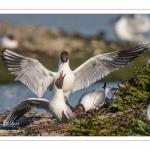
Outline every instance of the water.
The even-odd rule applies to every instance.
[[[30,98],[35,98],[37,97],[29,88],[22,84],[16,83],[18,84],[0,84],[0,113],[5,111],[7,110],[11,110],[13,108],[18,104],[24,100]],[[78,101],[82,95],[83,94],[88,91],[89,91],[103,87],[104,83],[100,82],[98,82],[92,85],[87,88],[83,89],[71,94],[69,98],[69,102],[72,106],[76,105]],[[52,99],[52,92],[49,92],[48,90],[44,93],[43,98],[50,100]],[[109,88],[116,87],[118,82],[108,82],[107,85]],[[108,98],[110,98],[112,96],[110,92],[109,91]],[[39,109],[35,111],[39,111],[46,112],[44,111],[45,110]]]
[[[0,14],[0,22],[4,21],[8,21],[14,23],[14,24],[27,25],[35,24],[35,25],[48,27],[49,28],[56,28],[69,32],[69,33],[73,32],[77,32],[85,36],[88,36],[95,35],[100,31],[105,31],[106,35],[106,40],[111,40],[119,42],[115,34],[113,26],[110,22],[118,17],[120,14]],[[127,14],[121,14],[123,15],[128,16]],[[150,32],[149,35],[150,37]]]

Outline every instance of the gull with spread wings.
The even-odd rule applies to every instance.
[[[147,48],[150,43],[145,45],[140,46],[130,49],[112,52],[110,53],[100,54],[93,57],[92,57],[85,62],[73,71],[70,69],[69,62],[69,56],[67,52],[66,51],[62,52],[60,56],[58,68],[56,73],[45,68],[38,60],[23,56],[16,53],[10,50],[6,49],[1,53],[3,53],[2,58],[4,64],[7,68],[8,73],[12,74],[16,76],[15,80],[19,80],[27,86],[40,98],[43,96],[44,92],[48,89],[54,93],[56,89],[56,85],[54,84],[56,80],[59,76],[63,69],[63,73],[66,74],[62,88],[66,102],[71,92],[74,92],[87,87],[104,77],[108,75],[109,73],[114,71],[117,70],[130,62],[139,56]]]

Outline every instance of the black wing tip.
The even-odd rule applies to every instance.
[[[103,87],[101,88],[105,89],[107,85],[106,82],[105,82]]]
[[[147,46],[150,45],[150,41],[148,44],[143,45],[143,46]]]
[[[143,51],[149,49],[149,47],[150,43],[147,44],[143,45],[142,44],[143,50]]]
[[[143,51],[150,48],[147,46],[150,45],[150,41],[149,43],[138,46],[135,47],[135,49],[138,48],[136,49],[140,48],[139,49],[141,48],[141,52],[143,49]]]
[[[150,41],[148,44],[144,44],[139,46],[135,46],[132,48],[127,49],[123,50],[120,50],[120,52],[128,52],[126,51],[130,52],[128,51],[134,51],[132,50],[136,51],[140,50],[138,51],[143,51],[149,49],[148,45],[150,45]]]

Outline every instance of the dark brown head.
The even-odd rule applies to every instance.
[[[85,112],[85,106],[84,108],[83,103],[82,105],[81,103],[77,105],[76,110],[76,115],[77,117],[80,113]]]
[[[63,83],[64,78],[66,74],[64,75],[63,76],[63,72],[64,71],[60,72],[60,75],[58,79],[56,80],[55,84],[58,89],[62,89]]]
[[[14,40],[14,36],[11,34],[9,34],[8,37],[10,40]]]
[[[61,60],[64,64],[65,63],[68,61],[69,57],[68,52],[64,51],[61,53]]]

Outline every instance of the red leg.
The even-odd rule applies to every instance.
[[[72,106],[68,103],[68,99],[66,99],[66,104],[72,111],[73,113],[74,111],[74,110]]]

